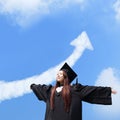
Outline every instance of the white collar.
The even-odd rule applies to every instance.
[[[64,86],[59,86],[61,87],[57,87],[56,90],[57,92],[61,92],[63,87]]]

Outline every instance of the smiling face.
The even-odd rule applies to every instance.
[[[67,74],[63,71],[62,70],[58,71],[58,72],[56,76],[57,83],[58,82],[61,84],[63,84],[65,79],[67,78]]]

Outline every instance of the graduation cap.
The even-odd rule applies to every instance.
[[[70,81],[69,80],[70,84],[77,76],[77,75],[70,66],[66,63],[61,67],[60,71],[61,70],[62,70],[66,72]]]

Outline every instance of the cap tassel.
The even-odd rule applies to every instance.
[[[76,86],[78,83],[78,78],[76,78]]]

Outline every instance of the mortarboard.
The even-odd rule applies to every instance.
[[[66,63],[61,67],[60,71],[61,70],[62,70],[66,72],[70,81],[69,80],[70,83],[75,79],[77,75],[70,66]]]

